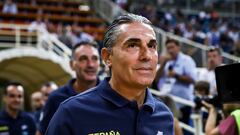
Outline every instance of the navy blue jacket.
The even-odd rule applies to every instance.
[[[67,84],[62,87],[61,87],[54,91],[50,94],[48,99],[41,113],[39,127],[39,131],[40,131],[42,135],[44,135],[47,129],[49,123],[52,117],[58,108],[61,102],[62,102],[72,96],[74,96],[78,94],[73,88],[73,83],[77,80],[75,79],[71,79]],[[100,81],[99,78],[98,80],[97,78],[97,85]]]
[[[108,82],[110,78],[106,79],[96,87],[91,90],[82,93],[67,100],[62,103],[55,114],[50,122],[49,126],[47,130],[46,135],[93,135],[97,134],[102,135],[160,135],[174,135],[173,122],[173,118],[172,114],[169,110],[163,103],[156,99],[151,94],[147,88],[146,93],[146,97],[145,102],[141,108],[139,109],[136,101],[130,101],[123,97],[113,90],[111,88]]]
[[[13,118],[4,110],[0,112],[0,134],[9,135],[35,135],[36,131],[36,127],[34,119],[27,113],[25,112],[20,112],[16,119]]]
[[[40,118],[39,129],[41,133],[42,134],[44,135],[47,129],[49,123],[52,117],[58,108],[61,102],[62,102],[68,98],[72,96],[77,95],[77,93],[73,88],[73,83],[77,80],[75,79],[71,79],[67,84],[62,87],[61,87],[54,91],[50,94],[46,103],[42,111]]]

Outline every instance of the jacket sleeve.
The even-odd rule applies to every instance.
[[[49,123],[51,119],[56,111],[58,107],[55,102],[54,99],[55,98],[50,95],[40,115],[40,118],[39,129],[42,135],[44,135],[47,129]]]
[[[71,126],[72,126],[71,121],[71,117],[68,115],[70,114],[67,109],[68,108],[66,108],[61,104],[56,112],[52,118],[50,122],[45,135],[73,135],[73,132]]]

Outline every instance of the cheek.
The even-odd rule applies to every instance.
[[[82,63],[78,63],[77,65],[76,63],[75,70],[76,70],[80,71],[84,69],[86,66],[86,64]]]
[[[153,61],[157,64],[158,63],[158,59],[159,57],[157,52],[153,53],[154,55],[152,57]]]

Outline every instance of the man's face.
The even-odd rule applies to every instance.
[[[219,66],[222,62],[222,58],[218,52],[216,51],[212,51],[207,53],[208,59],[208,67],[210,70],[214,70],[215,68],[215,67]]]
[[[150,85],[154,79],[156,71],[156,68],[158,60],[157,46],[155,34],[153,30],[149,25],[135,22],[133,23],[120,25],[120,32],[114,46],[113,47],[109,57],[109,61],[112,72],[112,78],[120,84],[117,85],[124,85],[130,87],[128,88],[134,87],[134,88],[138,87],[142,88]]]
[[[168,53],[169,53],[172,58],[176,58],[178,54],[180,51],[180,46],[176,45],[174,42],[170,42],[166,44],[166,48]]]
[[[74,60],[71,61],[71,65],[72,69],[76,72],[77,78],[78,80],[89,81],[94,81],[97,79],[97,75],[100,64],[99,59],[99,54],[97,49],[89,45],[83,45],[79,47],[78,47],[75,52],[75,56]]]
[[[42,98],[42,93],[40,92],[37,92],[33,93],[31,97],[32,109],[37,109],[35,110],[41,109],[44,105],[43,96]]]
[[[48,97],[50,94],[54,89],[49,86],[50,87],[45,86],[44,85],[41,89],[43,101],[46,102],[48,98]]]
[[[6,108],[13,111],[17,111],[21,110],[21,109],[23,105],[24,100],[23,97],[23,90],[21,86],[15,86],[11,85],[7,87],[7,93],[4,97],[5,100],[4,100],[6,104]]]

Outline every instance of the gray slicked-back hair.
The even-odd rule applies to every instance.
[[[133,14],[125,14],[127,15],[122,15],[120,16],[112,22],[105,33],[103,43],[104,47],[106,47],[110,52],[112,49],[113,45],[114,45],[119,33],[120,33],[120,31],[119,26],[123,24],[126,24],[136,22],[147,24],[151,26],[152,26],[152,23],[146,18],[142,16]]]

